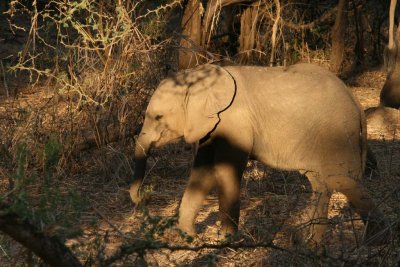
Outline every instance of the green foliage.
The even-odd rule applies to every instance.
[[[17,145],[16,158],[16,167],[15,180],[17,189],[19,189],[24,185],[25,177],[25,173],[27,157],[27,145],[24,143],[20,143]]]
[[[15,155],[15,172],[14,179],[15,189],[13,195],[13,201],[10,210],[25,219],[27,219],[43,229],[51,225],[56,225],[64,227],[73,225],[80,217],[81,212],[87,208],[87,201],[77,189],[72,189],[64,193],[57,180],[57,175],[56,168],[59,162],[61,150],[61,146],[57,139],[51,137],[43,148],[43,172],[39,173],[26,173],[27,161],[30,151],[28,151],[26,143],[18,143]],[[32,190],[33,184],[37,190]]]
[[[48,182],[48,180],[51,176],[59,161],[59,158],[62,146],[61,145],[55,138],[50,138],[48,142],[45,144],[44,151],[44,160],[43,158],[44,166],[44,174],[46,182]]]
[[[177,218],[175,217],[169,217],[165,218],[157,216],[150,216],[148,215],[146,220],[145,229],[146,232],[145,237],[148,239],[153,239],[158,235],[163,235],[166,229],[169,229],[173,227],[177,222]]]
[[[25,189],[28,184],[28,180],[25,174],[27,159],[27,147],[25,143],[18,143],[15,157],[16,167],[15,166],[14,184],[15,188],[13,196],[14,196],[13,203],[11,207],[11,211],[21,215],[23,219],[29,217],[27,209],[28,202],[28,198],[27,193]]]

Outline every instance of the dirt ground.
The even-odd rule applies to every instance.
[[[137,254],[124,257],[112,264],[116,266],[131,266],[132,262],[157,266],[311,266],[319,265],[339,266],[394,266],[400,262],[400,252],[398,223],[400,211],[400,146],[396,138],[388,138],[376,134],[369,137],[369,143],[376,156],[380,172],[380,179],[367,179],[363,182],[378,203],[393,226],[390,244],[372,247],[362,245],[363,225],[357,214],[352,212],[345,197],[339,193],[335,193],[332,198],[329,211],[330,223],[326,239],[319,255],[290,243],[290,226],[295,220],[295,216],[305,206],[310,195],[310,186],[305,178],[294,172],[281,172],[267,168],[254,161],[250,161],[242,183],[240,229],[239,235],[232,243],[243,241],[249,244],[249,248],[206,248],[195,251],[187,250],[153,249],[142,255],[143,259],[138,261]],[[190,149],[183,145],[175,145],[155,152],[148,164],[149,171],[145,185],[147,196],[145,209],[136,207],[130,201],[128,192],[129,180],[126,176],[131,175],[133,167],[132,160],[133,142],[121,143],[117,142],[102,148],[86,151],[74,158],[76,164],[60,171],[58,186],[66,190],[72,188],[86,197],[87,207],[83,210],[78,222],[69,229],[60,229],[61,233],[79,229],[83,234],[74,238],[65,237],[66,244],[74,250],[83,262],[99,253],[106,257],[113,255],[124,245],[137,244],[137,240],[146,238],[153,230],[153,241],[163,241],[170,245],[199,246],[203,244],[218,244],[221,240],[218,224],[218,203],[215,191],[208,197],[197,219],[198,235],[191,244],[183,242],[173,226],[162,232],[162,225],[169,223],[168,218],[175,216],[189,175],[192,158]],[[30,107],[38,107],[38,103],[46,99],[46,90],[39,91],[23,90],[25,93],[16,99],[2,97],[0,101],[1,131],[2,136],[12,137],[20,132],[5,114],[28,112]],[[346,81],[361,103],[364,109],[377,106],[379,101],[379,91],[383,84],[385,77],[381,70],[370,70],[361,73]],[[0,261],[2,266],[19,266],[27,254],[23,248],[8,240],[8,247],[0,248]],[[0,172],[2,192],[8,186],[5,174]],[[264,246],[271,242],[275,247]],[[261,244],[253,248],[251,244]],[[376,133],[380,129],[373,129]]]

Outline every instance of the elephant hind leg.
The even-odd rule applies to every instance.
[[[330,198],[332,193],[327,186],[323,178],[318,173],[314,172],[307,172],[305,174],[309,180],[313,191],[310,201],[307,207],[302,211],[299,225],[298,226],[299,228],[296,233],[294,237],[294,241],[301,243],[306,243],[311,246],[315,247],[322,241],[327,228],[328,220],[328,210]]]
[[[386,243],[389,239],[390,230],[383,214],[379,211],[374,202],[363,186],[353,178],[342,176],[344,177],[335,177],[329,178],[329,185],[332,189],[340,192],[344,194],[353,208],[358,212],[367,228],[365,232],[366,233],[365,240],[365,244],[379,244]]]
[[[179,216],[178,227],[183,231],[191,235],[195,235],[196,233],[194,225],[195,219],[202,205],[203,201],[210,191],[215,186],[214,163],[214,147],[210,144],[199,148],[197,153],[189,179],[189,181],[184,193],[179,210]]]
[[[359,212],[362,217],[367,217],[371,211],[375,209],[375,205],[370,197],[362,185],[354,179],[344,176],[340,176],[336,177],[329,177],[328,184],[331,190],[335,190],[340,192],[344,194],[355,209]]]

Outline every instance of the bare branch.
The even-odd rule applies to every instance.
[[[33,252],[45,262],[51,266],[58,267],[78,267],[82,266],[81,264],[75,256],[60,240],[53,236],[49,236],[44,233],[40,232],[31,224],[28,221],[21,218],[16,214],[8,211],[10,206],[6,205],[1,205],[0,210],[0,230],[14,239]]]
[[[285,21],[282,17],[281,20],[282,25],[292,29],[297,30],[311,29],[316,27],[317,25],[322,23],[326,21],[332,20],[335,13],[336,13],[337,9],[337,7],[336,7],[326,12],[319,18],[309,23],[303,24],[299,24],[293,23],[289,21]]]
[[[144,252],[150,250],[155,250],[166,249],[172,251],[179,251],[183,250],[190,251],[200,251],[204,249],[221,249],[225,248],[238,249],[264,248],[268,248],[291,254],[295,253],[300,257],[323,261],[330,263],[342,264],[346,262],[344,259],[340,259],[333,257],[325,255],[323,257],[316,254],[298,251],[295,252],[285,248],[276,245],[271,242],[246,243],[242,242],[234,243],[223,243],[215,244],[205,243],[198,246],[171,246],[165,243],[161,242],[157,242],[150,240],[149,241],[143,240],[136,240],[134,244],[126,246],[122,246],[118,252],[114,255],[106,260],[103,264],[107,266],[123,258],[128,255],[136,253],[139,255],[143,255]]]

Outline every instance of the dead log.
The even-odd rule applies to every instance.
[[[51,266],[58,267],[81,267],[82,265],[73,253],[59,239],[54,236],[50,236],[40,231],[30,223],[16,214],[8,211],[10,207],[3,204],[0,208],[0,230],[11,237],[24,246],[33,252],[45,262]]]

